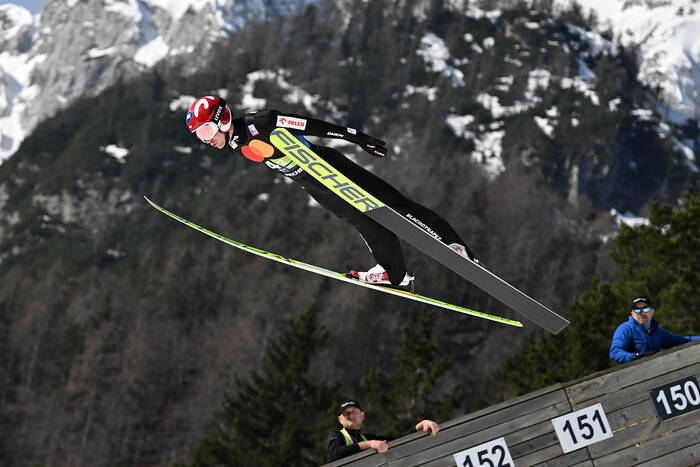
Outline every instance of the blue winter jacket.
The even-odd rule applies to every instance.
[[[612,343],[609,354],[611,359],[619,363],[629,362],[644,352],[657,352],[663,349],[670,348],[700,338],[699,336],[680,337],[659,327],[657,322],[652,319],[651,324],[648,330],[638,323],[630,316],[628,321],[618,326],[613,336]]]

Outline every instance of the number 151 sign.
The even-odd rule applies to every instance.
[[[570,452],[608,438],[614,437],[601,404],[599,403],[551,420],[564,453]]]

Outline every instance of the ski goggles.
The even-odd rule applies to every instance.
[[[652,309],[652,307],[645,307],[643,308],[633,308],[632,311],[639,314],[640,313],[647,313],[651,311]]]
[[[194,132],[197,137],[203,142],[207,142],[214,138],[219,131],[218,125],[213,122],[207,122],[197,128]]]

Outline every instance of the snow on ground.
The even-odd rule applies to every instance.
[[[99,150],[116,159],[122,164],[126,162],[126,158],[129,153],[129,150],[118,146],[113,144],[104,146],[100,146]]]
[[[686,140],[682,141],[674,138],[673,142],[674,144],[674,148],[684,154],[685,158],[685,162],[688,167],[694,172],[700,172],[700,169],[698,168],[694,150],[692,149],[694,145],[692,140]]]
[[[588,97],[592,104],[597,106],[600,105],[600,100],[597,94],[593,89],[594,85],[589,81],[577,75],[574,79],[566,77],[561,79],[561,85],[563,89],[573,88],[577,91]]]
[[[556,122],[548,118],[536,116],[534,116],[534,119],[539,128],[549,137],[551,138],[554,132],[554,128],[553,123],[555,124]]]
[[[475,132],[467,129],[475,120],[474,116],[468,115],[447,114],[446,122],[457,137],[473,140],[475,147],[470,156],[475,162],[481,166],[489,179],[493,179],[505,170],[505,166],[502,157],[502,140],[505,134],[504,130],[497,130],[498,124],[492,128],[488,128],[483,125],[479,125]]]
[[[437,87],[417,86],[407,85],[405,90],[403,94],[404,97],[408,97],[415,94],[423,95],[431,102],[435,100],[437,96]]]
[[[136,22],[140,21],[142,15],[138,3],[132,0],[123,1],[117,0],[105,0],[104,10],[113,13],[126,17]]]
[[[471,155],[472,159],[479,163],[483,164],[483,168],[487,176],[492,180],[501,173],[505,171],[505,166],[502,157],[502,140],[506,131],[500,130],[482,133],[474,139],[475,149]]]
[[[330,113],[330,117],[336,120],[342,119],[342,114],[334,104],[324,102],[319,95],[312,95],[303,89],[289,82],[288,79],[292,74],[288,71],[281,68],[276,71],[268,70],[258,70],[248,73],[246,81],[241,88],[242,95],[240,109],[247,112],[250,112],[266,108],[267,99],[260,97],[254,95],[255,86],[258,81],[270,81],[274,82],[276,86],[286,93],[282,99],[289,104],[302,104],[304,108],[309,114],[314,115],[318,114],[318,110],[321,105]]]
[[[28,130],[23,127],[20,115],[31,103],[39,91],[38,87],[30,85],[30,76],[34,67],[45,59],[45,55],[30,58],[29,53],[14,53],[8,50],[1,50],[0,55],[0,163],[15,152],[26,135]],[[11,4],[9,5],[0,5],[0,16],[3,20],[2,27],[0,31],[0,41],[8,40],[16,36],[24,28],[33,27],[34,19],[29,11],[24,8]]]
[[[170,50],[169,46],[161,36],[156,36],[155,38],[139,48],[139,49],[134,56],[134,61],[135,61],[147,67],[151,67],[167,56]]]
[[[95,59],[111,55],[118,50],[114,47],[110,47],[103,49],[93,48],[84,53],[84,58],[89,60],[90,59]]]
[[[514,77],[512,75],[508,76],[499,77],[496,81],[497,84],[493,87],[497,90],[504,93],[509,91],[514,81]]]
[[[700,114],[700,36],[700,6],[697,0],[648,1],[598,0],[579,0],[578,3],[587,11],[593,10],[599,22],[598,30],[612,29],[615,37],[623,46],[638,45],[641,53],[638,79],[653,88],[660,86],[663,98],[669,106],[681,113],[669,114],[677,123],[683,123],[688,116],[697,119]],[[570,6],[570,0],[557,0],[556,5],[565,8]]]
[[[454,114],[448,114],[446,121],[448,125],[452,129],[456,136],[465,138],[469,139],[475,137],[474,133],[466,129],[467,127],[475,121],[474,117],[470,115],[466,115],[462,116]]]
[[[171,101],[169,105],[170,111],[174,112],[183,110],[187,111],[192,104],[196,101],[197,97],[189,95],[181,95]]]
[[[433,33],[427,33],[421,40],[420,47],[416,54],[422,57],[430,71],[442,74],[450,79],[454,87],[464,86],[464,76],[462,71],[448,64],[448,62],[452,61],[450,53],[444,41]]]
[[[177,21],[190,9],[196,12],[208,5],[214,3],[210,0],[205,1],[201,0],[146,0],[143,2],[153,6],[158,7],[171,14],[174,22]]]
[[[176,145],[173,149],[177,152],[183,154],[191,154],[193,150],[191,147],[185,146]]]
[[[502,11],[498,9],[494,10],[486,10],[482,9],[475,5],[477,2],[470,1],[466,0],[467,5],[462,5],[460,9],[462,11],[468,16],[476,19],[480,19],[485,18],[495,23],[502,14]],[[465,3],[465,1],[463,0],[460,2],[452,2],[455,3]]]
[[[649,218],[638,217],[628,211],[623,214],[619,213],[616,209],[611,209],[610,214],[615,217],[616,223],[621,226],[623,224],[633,228],[642,225],[649,225]]]

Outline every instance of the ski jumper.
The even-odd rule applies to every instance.
[[[448,245],[452,243],[467,245],[446,220],[433,211],[409,199],[388,183],[355,163],[333,148],[312,144],[303,137],[308,136],[341,139],[360,145],[369,152],[366,142],[372,138],[352,128],[343,127],[320,120],[270,109],[248,114],[233,120],[233,135],[227,138],[228,146],[235,152],[256,162],[263,162],[268,166],[294,181],[322,206],[355,227],[364,239],[377,263],[384,267],[393,285],[399,285],[407,271],[399,240],[396,235],[343,200],[307,173],[292,160],[287,160],[269,141],[270,133],[277,128],[285,128],[325,161],[362,188],[393,209],[411,220],[418,226]],[[474,256],[468,251],[469,257]]]

